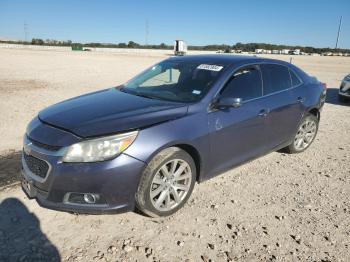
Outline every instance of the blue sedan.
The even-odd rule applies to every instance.
[[[326,89],[324,85],[292,64],[276,60],[253,57],[222,55],[199,55],[197,56],[172,57],[153,66],[123,85],[76,97],[51,106],[40,112],[29,124],[25,135],[22,159],[22,187],[28,196],[37,200],[40,205],[52,209],[84,213],[123,212],[137,209],[150,216],[168,216],[180,209],[189,198],[196,182],[202,182],[243,163],[273,151],[282,150],[291,153],[300,153],[309,147],[316,137],[322,107],[325,101]]]

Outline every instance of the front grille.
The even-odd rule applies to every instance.
[[[45,149],[51,151],[57,151],[61,149],[63,147],[58,146],[54,146],[45,144],[42,143],[32,139],[28,137],[28,138],[34,146]]]
[[[25,153],[23,153],[24,159],[27,166],[30,171],[37,176],[42,177],[40,178],[45,178],[47,174],[49,169],[49,165],[44,161],[35,157],[28,155]]]

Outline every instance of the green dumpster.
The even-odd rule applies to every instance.
[[[78,44],[73,45],[71,47],[72,51],[83,51],[83,46]]]

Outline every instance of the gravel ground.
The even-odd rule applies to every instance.
[[[342,78],[350,69],[350,59],[329,57],[295,57],[292,62],[329,84],[327,102],[322,113],[318,136],[313,145],[303,153],[295,155],[273,153],[244,165],[196,186],[188,204],[172,217],[153,219],[132,212],[118,215],[85,216],[53,211],[41,208],[35,201],[28,200],[18,187],[19,165],[21,142],[26,124],[42,108],[55,102],[87,92],[121,83],[142,69],[167,56],[140,56],[68,52],[10,50],[0,50],[0,156],[0,261],[144,261],[298,261],[350,261],[350,255],[350,118],[350,104],[340,104],[337,99],[337,89]],[[289,61],[287,56],[278,57]]]

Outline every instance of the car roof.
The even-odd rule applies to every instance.
[[[206,63],[210,64],[231,65],[237,63],[241,63],[246,61],[248,63],[255,63],[268,62],[272,63],[289,64],[285,62],[280,60],[265,58],[258,57],[254,56],[239,55],[235,55],[213,54],[204,54],[202,55],[193,55],[179,56],[168,58],[172,61],[193,62]]]

